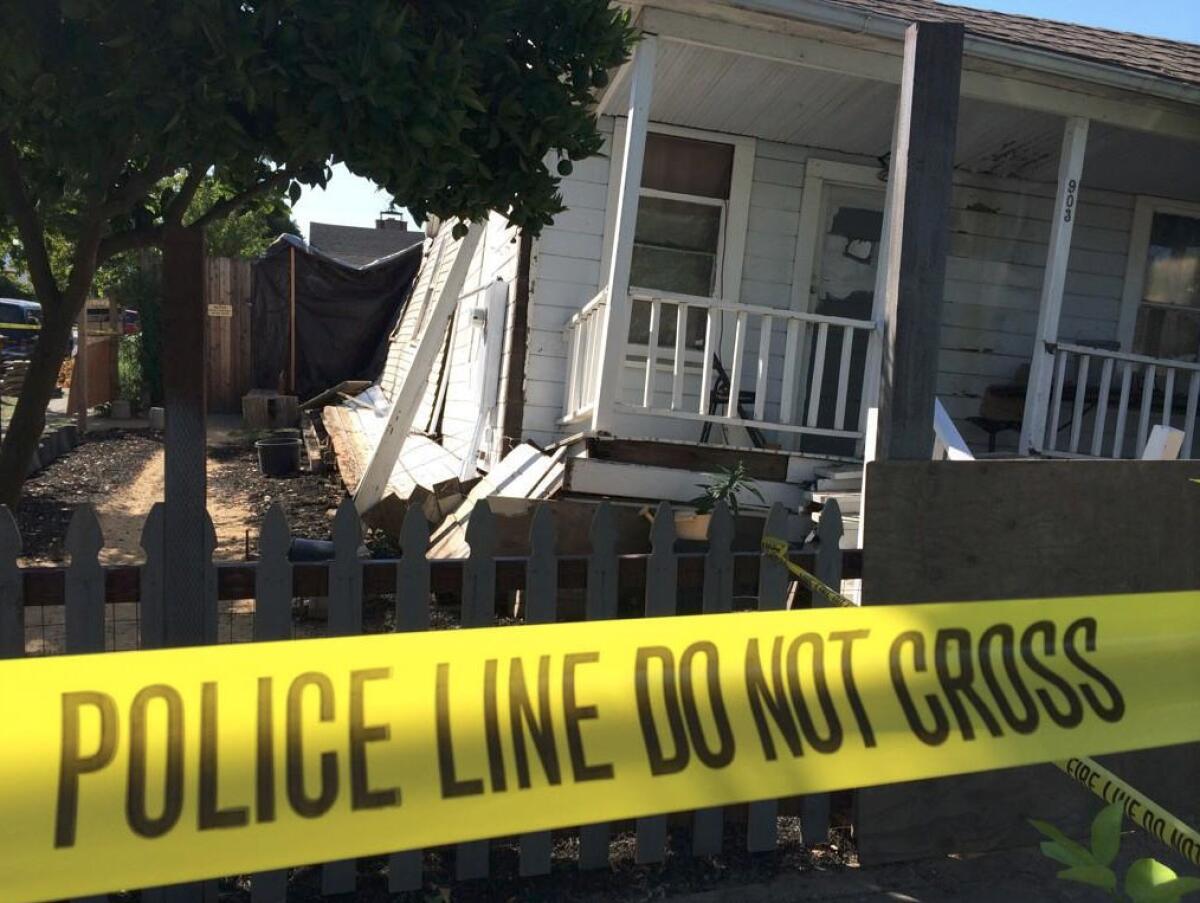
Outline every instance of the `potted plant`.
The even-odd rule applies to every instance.
[[[754,480],[747,475],[744,462],[740,461],[730,468],[724,468],[707,483],[697,485],[703,492],[689,502],[693,510],[676,510],[674,515],[677,538],[688,540],[703,540],[707,538],[712,512],[718,502],[724,501],[735,518],[739,512],[739,493],[747,493],[765,505],[765,501]]]

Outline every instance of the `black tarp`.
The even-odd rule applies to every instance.
[[[389,336],[398,321],[420,264],[422,249],[419,244],[359,268],[338,261],[288,234],[275,242],[252,268],[252,369],[255,389],[288,389],[290,364],[290,286],[293,249],[295,264],[296,352],[296,394],[302,401],[341,382],[359,379],[374,381],[379,377],[386,359]]]

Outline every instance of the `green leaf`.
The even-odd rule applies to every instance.
[[[1096,864],[1091,860],[1089,853],[1087,859],[1081,858],[1079,854],[1068,849],[1053,841],[1043,841],[1039,847],[1045,856],[1071,868],[1080,867],[1085,867]]]
[[[1117,875],[1110,869],[1101,865],[1088,865],[1086,866],[1076,866],[1059,872],[1057,876],[1061,879],[1081,883],[1100,888],[1110,893],[1115,893],[1117,885]]]
[[[1151,858],[1142,858],[1132,864],[1125,875],[1124,888],[1126,893],[1134,903],[1151,903],[1158,898],[1155,895],[1159,888],[1177,878],[1176,873],[1165,865]]]
[[[1095,861],[1101,865],[1108,866],[1114,861],[1119,851],[1120,843],[1120,830],[1123,818],[1123,807],[1121,803],[1113,803],[1101,810],[1094,818],[1091,827],[1091,849]]]
[[[1029,819],[1030,824],[1073,857],[1073,861],[1064,864],[1077,865],[1095,864],[1095,860],[1090,850],[1065,835],[1062,831],[1052,824],[1036,819]],[[1046,852],[1044,844],[1042,852]]]
[[[1158,885],[1146,896],[1146,903],[1174,903],[1187,894],[1200,890],[1200,878],[1192,877],[1180,877]]]

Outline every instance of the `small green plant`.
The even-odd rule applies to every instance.
[[[1055,826],[1043,821],[1030,819],[1030,823],[1047,838],[1039,847],[1046,856],[1068,867],[1057,874],[1060,879],[1086,884],[1104,890],[1115,899],[1128,900],[1134,903],[1173,903],[1187,894],[1200,889],[1200,878],[1180,877],[1169,867],[1152,858],[1143,858],[1131,863],[1119,888],[1117,875],[1112,866],[1119,852],[1123,808],[1121,803],[1113,803],[1100,811],[1091,824],[1090,849],[1069,838]]]
[[[720,475],[716,477],[706,484],[697,484],[702,491],[701,495],[691,500],[689,504],[693,506],[698,514],[706,514],[711,513],[718,501],[724,501],[735,516],[739,513],[738,493],[743,491],[752,495],[765,505],[765,500],[754,480],[747,475],[744,462],[738,461],[732,468],[720,468]]]
[[[141,336],[136,334],[121,337],[118,348],[118,382],[119,396],[136,407],[141,404],[144,386],[141,347]]]

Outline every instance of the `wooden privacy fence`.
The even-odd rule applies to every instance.
[[[560,621],[559,592],[564,565],[576,562],[585,572],[584,621],[618,618],[618,582],[622,564],[637,559],[644,569],[641,615],[653,617],[677,615],[683,565],[691,560],[702,565],[701,612],[707,614],[743,609],[775,610],[826,605],[798,588],[780,562],[771,555],[733,550],[735,520],[723,503],[714,510],[706,544],[677,542],[671,505],[663,501],[656,511],[647,555],[617,555],[617,520],[609,503],[599,504],[590,527],[588,555],[561,556],[552,508],[542,505],[532,517],[527,558],[497,559],[498,524],[485,500],[476,505],[466,531],[471,555],[461,562],[428,561],[430,528],[419,508],[409,509],[400,534],[401,558],[361,559],[362,526],[350,498],[339,507],[333,523],[333,557],[323,562],[292,562],[289,526],[278,503],[263,518],[258,560],[212,563],[215,535],[207,515],[208,565],[201,575],[207,597],[205,632],[208,644],[219,641],[218,616],[225,601],[253,598],[251,640],[264,641],[293,638],[293,599],[306,595],[327,597],[326,636],[346,636],[364,633],[364,600],[392,595],[395,632],[431,630],[430,599],[437,583],[459,582],[462,628],[496,626],[497,577],[502,568],[516,563],[523,572],[523,621],[530,624]],[[104,542],[94,509],[86,504],[76,509],[64,544],[71,563],[63,568],[17,566],[22,539],[8,509],[0,509],[0,658],[29,655],[27,615],[40,611],[45,631],[47,610],[61,606],[62,643],[61,650],[70,653],[102,652],[109,648],[162,648],[171,612],[164,601],[163,576],[170,550],[163,538],[163,503],[151,510],[142,533],[145,564],[104,568],[97,559]],[[843,578],[842,523],[835,501],[824,509],[814,544],[793,557],[835,589]],[[721,808],[699,810],[691,814],[691,852],[698,857],[721,853],[726,812]],[[776,848],[779,800],[753,802],[748,809],[747,849],[758,853]],[[661,862],[667,853],[667,813],[636,820],[636,858],[639,863]],[[577,860],[580,869],[606,868],[609,861],[610,824],[579,826]],[[519,837],[519,870],[522,877],[549,874],[552,854],[550,831]],[[419,850],[393,853],[387,862],[390,891],[418,890],[423,884],[423,853]],[[798,810],[807,844],[825,841],[831,824],[828,794],[801,798]],[[454,873],[459,881],[489,876],[491,840],[457,844]],[[355,859],[322,865],[321,889],[327,895],[355,892],[357,876]],[[281,900],[287,891],[285,870],[250,876],[253,900]],[[757,566],[757,595],[734,596],[734,568],[738,559],[753,558]],[[766,534],[784,535],[788,513],[777,503],[764,521]]]
[[[218,413],[240,413],[242,396],[251,388],[251,264],[250,260],[227,258],[209,258],[206,262],[206,294],[207,331],[206,346],[208,411]]]

